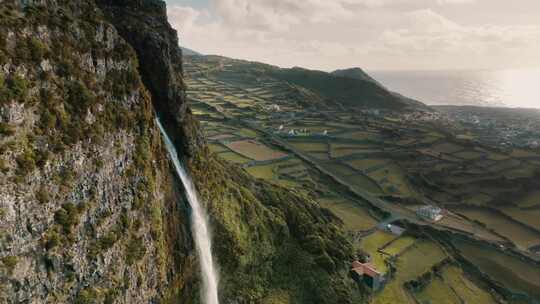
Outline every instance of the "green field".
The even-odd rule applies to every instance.
[[[396,239],[396,236],[392,234],[382,231],[378,230],[373,233],[363,238],[360,243],[360,248],[371,255],[373,265],[381,272],[383,273],[387,272],[386,260],[388,256],[377,251],[388,243]]]
[[[458,304],[463,303],[486,304],[493,304],[497,303],[491,294],[485,290],[479,287],[468,279],[464,273],[463,270],[455,266],[448,266],[443,269],[442,274],[443,279],[446,284],[450,286],[457,295],[463,302],[457,302]]]
[[[352,160],[347,162],[350,166],[358,170],[365,170],[371,168],[375,166],[384,165],[389,162],[387,161],[389,160],[381,159],[372,159],[366,158],[368,159],[358,159]]]
[[[540,191],[534,191],[527,194],[520,199],[515,202],[517,205],[523,208],[538,206],[540,206]]]
[[[250,162],[251,160],[240,155],[234,152],[223,152],[218,154],[217,155],[227,161],[229,161],[238,164],[244,164]]]
[[[535,297],[540,297],[540,267],[534,265],[512,256],[495,250],[492,248],[459,241],[454,243],[465,258],[493,279],[503,284],[513,290],[525,292]]]
[[[382,194],[382,189],[377,185],[378,184],[369,178],[363,175],[358,174],[358,175],[349,176],[343,177],[342,178],[345,182],[353,188],[362,191],[368,192],[372,194],[377,195]]]
[[[426,303],[449,304],[460,304],[462,303],[456,293],[452,290],[450,286],[446,284],[441,278],[435,277],[423,290],[415,294],[416,299],[421,303]]]
[[[446,255],[437,244],[427,241],[418,241],[397,258],[396,266],[397,270],[393,279],[379,294],[377,294],[373,303],[378,304],[409,303],[415,303],[410,294],[404,289],[403,284],[418,277],[431,269],[435,265],[445,259]]]
[[[387,253],[392,256],[396,256],[400,254],[415,243],[416,239],[412,237],[408,236],[403,236],[394,241],[385,248],[384,247],[384,252]]]
[[[354,232],[369,230],[370,229],[377,225],[377,220],[372,217],[367,210],[367,207],[346,199],[338,198],[323,198],[318,200],[321,206],[330,210],[343,221],[347,230]]]
[[[289,144],[296,149],[308,152],[327,152],[328,148],[328,144],[319,142],[298,141],[289,141]]]
[[[499,214],[488,209],[476,208],[460,208],[456,210],[457,212],[464,215],[470,219],[478,221],[485,224],[488,228],[493,230],[509,239],[519,247],[525,250],[534,245],[540,245],[540,233],[519,224]]]
[[[274,170],[276,165],[272,164],[270,165],[265,165],[253,166],[246,169],[247,172],[253,176],[257,178],[259,178],[269,180],[275,179],[277,177]]]

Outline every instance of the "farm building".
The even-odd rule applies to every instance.
[[[442,219],[443,218],[442,209],[438,207],[430,205],[428,205],[420,208],[416,211],[417,215],[422,218],[432,221],[438,221]]]
[[[359,283],[365,284],[369,288],[373,291],[379,290],[383,285],[385,281],[385,275],[381,273],[370,263],[361,263],[358,261],[354,261],[352,264],[352,270],[353,278]]]
[[[385,228],[386,228],[387,231],[397,236],[401,236],[405,231],[405,228],[403,228],[397,225],[391,224],[387,224]]]

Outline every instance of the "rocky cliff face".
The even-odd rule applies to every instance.
[[[175,32],[168,25],[162,1],[152,0],[127,1],[55,0],[0,0],[0,303],[198,303],[198,270],[189,227],[189,210],[178,182],[172,171],[154,120],[156,112],[162,116],[186,159],[212,219],[216,259],[221,266],[221,298],[224,303],[347,303],[350,298],[350,281],[346,275],[351,248],[334,217],[307,198],[251,179],[241,169],[223,163],[209,154],[185,101],[180,52]]]

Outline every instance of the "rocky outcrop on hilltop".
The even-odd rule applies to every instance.
[[[214,232],[215,256],[221,267],[220,297],[223,303],[346,303],[350,301],[351,281],[347,277],[347,264],[352,250],[333,215],[302,195],[252,179],[238,167],[226,164],[209,154],[186,102],[182,73],[181,55],[175,32],[168,26],[163,2],[155,0],[105,1],[79,0],[72,1],[58,0],[25,1],[0,0],[0,303],[198,303],[199,272],[189,226],[189,209],[179,182],[172,171],[154,119],[156,113],[161,116],[189,166],[210,215]]]

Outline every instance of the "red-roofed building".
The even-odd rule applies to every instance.
[[[352,270],[353,276],[359,283],[361,282],[365,284],[374,291],[380,289],[385,280],[385,276],[378,271],[375,266],[370,263],[361,263],[358,261],[354,261],[352,264]]]

